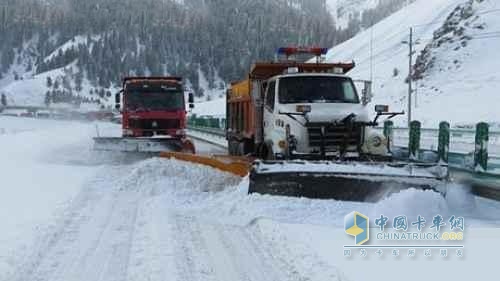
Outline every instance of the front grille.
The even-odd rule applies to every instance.
[[[176,129],[180,128],[180,120],[176,119],[129,119],[129,126],[131,129],[152,130],[161,130]],[[156,126],[153,126],[154,123],[156,123]]]
[[[347,126],[343,125],[335,125],[327,123],[309,123],[307,126],[308,130],[310,147],[319,148],[324,144],[325,151],[340,151],[345,145],[345,150],[354,152],[358,150],[360,145],[362,142],[362,127],[353,125],[352,130]]]

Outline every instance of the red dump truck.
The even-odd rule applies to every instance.
[[[186,136],[187,117],[186,104],[183,85],[181,77],[128,77],[123,80],[123,88],[116,96],[116,108],[122,112],[122,137],[98,137],[94,139],[96,150],[128,151],[147,152],[178,151],[194,153],[195,149],[193,144]],[[194,107],[193,95],[189,94],[188,102],[190,107]]]

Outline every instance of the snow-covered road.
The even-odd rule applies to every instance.
[[[113,153],[96,153],[91,150],[91,137],[96,134],[95,124],[35,120],[0,117],[0,127],[5,133],[0,136],[0,228],[0,281],[35,280],[183,280],[347,280],[365,280],[371,273],[358,270],[359,263],[342,257],[342,243],[352,243],[343,230],[344,215],[355,210],[371,217],[386,215],[426,216],[459,214],[466,217],[468,226],[486,228],[494,230],[500,226],[500,204],[471,196],[464,187],[456,186],[446,199],[433,192],[408,190],[375,204],[252,195],[247,195],[248,181],[205,167],[166,159],[134,157]],[[462,262],[452,258],[443,261],[437,258],[427,267],[437,269],[455,267]],[[197,143],[198,150],[203,153],[221,153],[219,149],[208,144]],[[466,268],[440,274],[449,278],[464,276]],[[116,130],[116,125],[99,124],[101,133]],[[486,236],[474,241],[483,241],[487,250],[492,236]],[[411,268],[411,262],[399,261],[402,268]],[[478,261],[478,257],[468,256],[468,262]],[[419,275],[411,275],[408,280],[419,280]],[[387,280],[398,280],[397,275],[390,275]],[[482,252],[481,244],[475,248]]]
[[[179,180],[175,176],[187,167],[180,167],[179,163],[163,163],[159,160],[154,160],[137,167],[115,167],[99,173],[92,181],[87,184],[52,230],[45,233],[29,254],[23,258],[9,280],[204,280],[294,280],[282,275],[284,271],[279,271],[270,253],[262,246],[257,235],[240,226],[231,226],[216,222],[204,221],[196,214],[180,210],[158,199],[170,188],[187,189],[193,184],[201,185],[204,180],[200,177],[192,180]],[[235,181],[227,176],[217,176],[208,174],[200,168],[195,168],[200,176],[208,176],[216,179],[211,186],[223,186]],[[154,171],[160,172],[161,177],[149,178]]]

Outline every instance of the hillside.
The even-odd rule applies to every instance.
[[[228,82],[240,79],[255,60],[272,60],[277,47],[288,45],[310,45],[331,46],[347,40],[363,29],[392,13],[406,4],[406,0],[228,0],[211,1],[195,0],[148,0],[144,1],[124,0],[119,2],[112,0],[28,0],[22,1],[4,0],[0,4],[0,93],[5,94],[10,104],[57,104],[64,103],[78,106],[83,103],[95,106],[111,106],[109,96],[119,87],[121,78],[128,75],[179,75],[185,77],[187,90],[196,94],[199,102],[220,98]]]
[[[243,75],[252,60],[273,58],[276,47],[289,44],[334,45],[335,30],[332,18],[325,6],[325,0],[259,0],[255,1],[237,0],[206,1],[200,0],[147,0],[143,1],[129,0],[118,1],[112,0],[29,0],[23,1],[7,0],[0,3],[0,90],[13,104],[44,100],[46,95],[69,95],[83,99],[89,96],[102,100],[101,96],[119,86],[121,78],[128,75],[178,75],[186,78],[188,90],[205,99],[217,97],[228,81],[237,79]],[[45,87],[44,79],[57,69],[69,74],[62,77],[50,77],[59,84],[65,83],[65,88]],[[89,88],[100,96],[90,95]],[[21,93],[33,92],[30,98]]]
[[[497,51],[500,47],[500,20],[499,13],[500,3],[491,1],[423,0],[419,0],[382,21],[373,27],[373,57],[374,103],[389,104],[393,110],[407,110],[408,46],[401,42],[408,41],[410,25],[414,27],[414,40],[420,44],[415,45],[414,63],[412,77],[415,88],[414,98],[416,98],[413,119],[421,120],[426,127],[435,127],[442,120],[450,121],[454,125],[470,124],[482,120],[493,123],[500,119],[500,112],[494,104],[498,101],[497,94],[500,83],[500,62]],[[370,29],[332,49],[327,56],[329,61],[356,60],[357,66],[351,73],[355,78],[370,79]],[[397,118],[397,124],[406,126],[406,118]]]
[[[358,14],[365,10],[371,9],[376,7],[379,1],[377,0],[327,0],[327,6],[332,14],[338,27],[342,28],[346,28],[348,25],[350,20]]]

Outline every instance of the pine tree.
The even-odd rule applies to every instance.
[[[1,96],[1,105],[5,107],[8,105],[6,96],[7,95],[3,94]]]
[[[47,91],[45,95],[44,102],[44,104],[47,106],[45,107],[49,107],[52,101],[52,97],[50,91]]]
[[[121,0],[118,6],[115,0],[66,0],[64,5],[46,5],[48,1],[30,0],[6,0],[7,5],[0,5],[0,74],[9,73],[16,58],[24,63],[31,61],[37,74],[66,66],[74,62],[83,76],[73,76],[77,92],[80,88],[80,80],[87,79],[92,86],[108,88],[113,84],[117,84],[123,76],[148,74],[157,75],[169,74],[182,76],[190,80],[197,95],[201,95],[198,72],[202,71],[210,87],[217,87],[215,77],[220,77],[225,83],[242,78],[252,63],[258,60],[272,60],[277,46],[308,44],[329,47],[348,39],[358,32],[362,23],[365,28],[405,5],[408,0],[379,0],[377,6],[358,15],[353,15],[347,28],[341,29],[336,27],[330,14],[325,7],[325,0],[222,0],[212,1],[190,0],[180,5],[178,1],[134,0]],[[54,79],[49,87],[58,91],[61,82]],[[196,4],[203,5],[203,9],[186,8]],[[61,0],[50,0],[48,3],[57,3]],[[84,40],[74,40],[77,35]]]
[[[75,78],[75,89],[77,92],[81,92],[83,90],[82,85],[84,76],[82,72],[80,72],[80,71],[76,73]]]

